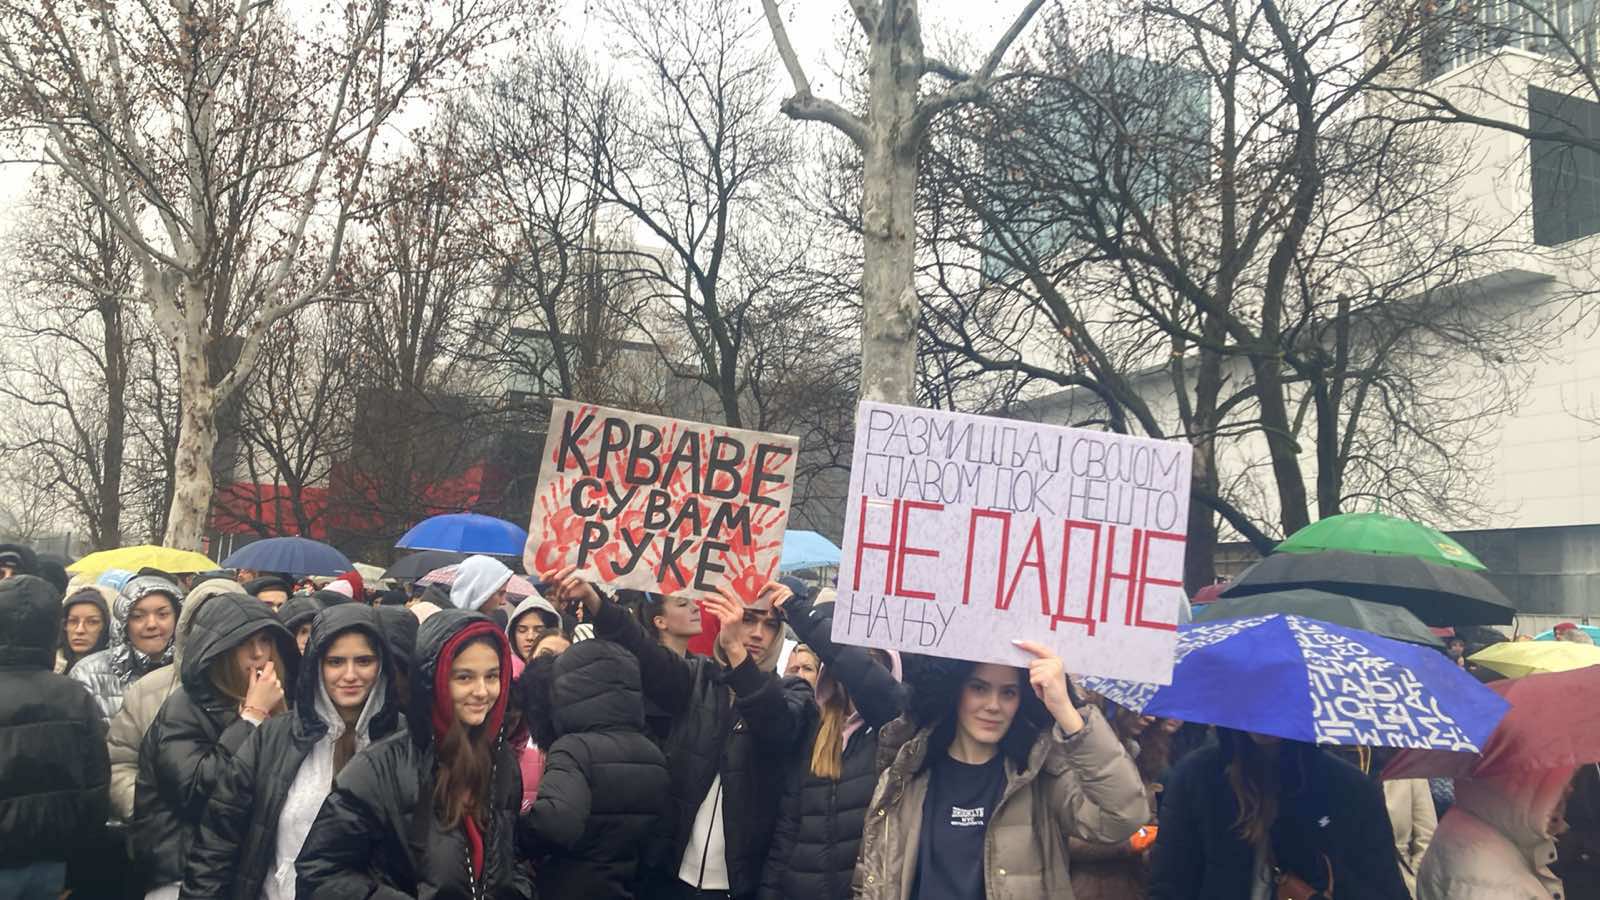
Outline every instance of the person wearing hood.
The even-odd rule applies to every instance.
[[[515,654],[525,663],[531,660],[537,639],[549,629],[559,629],[561,622],[560,613],[546,600],[536,593],[522,600],[513,611],[508,621],[507,630]]]
[[[302,655],[309,639],[312,623],[317,614],[330,606],[339,604],[329,604],[312,594],[293,594],[275,613],[280,623],[292,634]]]
[[[797,751],[814,711],[811,687],[799,678],[782,679],[774,672],[780,648],[781,604],[792,591],[776,581],[763,587],[750,606],[723,590],[707,596],[704,603],[722,623],[714,658],[683,657],[652,639],[626,608],[602,596],[569,567],[544,578],[558,587],[557,606],[579,601],[598,638],[618,643],[638,660],[645,696],[673,720],[664,748],[671,777],[670,804],[645,855],[644,895],[652,898],[722,891],[735,898],[753,897],[758,890],[778,811],[783,779],[774,777]]]
[[[473,555],[462,561],[457,567],[455,577],[449,593],[449,601],[455,608],[479,612],[487,616],[504,604],[506,597],[506,586],[514,573],[496,558],[482,555]]]
[[[510,646],[503,632],[483,615],[462,610],[441,610],[420,625],[410,697],[405,712],[408,727],[371,746],[341,771],[309,832],[297,862],[297,897],[307,900],[433,898],[437,900],[532,900],[533,881],[515,855],[515,833],[520,797],[520,778],[505,732],[509,697]]]
[[[111,610],[116,601],[116,591],[96,585],[88,585],[77,589],[62,600],[62,627],[54,671],[58,674],[68,674],[83,659],[108,647],[110,639]]]
[[[1416,900],[1566,900],[1563,882],[1550,870],[1557,857],[1555,839],[1566,829],[1565,814],[1575,768],[1516,771],[1494,776],[1456,778],[1454,804],[1440,822],[1418,872]]]
[[[110,719],[122,707],[124,691],[142,676],[172,663],[176,623],[180,612],[181,589],[170,580],[156,576],[136,576],[128,581],[119,593],[111,611],[110,635],[107,648],[82,659],[72,668],[71,677],[86,685],[99,703],[105,718]]]
[[[93,846],[104,827],[108,807],[104,721],[94,699],[76,682],[51,671],[60,628],[61,604],[53,586],[38,577],[23,575],[0,580],[0,897],[56,898],[65,885],[67,860],[82,849]]]
[[[244,582],[245,592],[267,604],[276,614],[288,600],[292,592],[290,583],[284,578],[273,575],[267,575]]]
[[[207,799],[219,790],[245,742],[261,724],[286,711],[284,684],[292,683],[298,658],[292,639],[266,606],[245,594],[216,596],[195,616],[176,691],[166,701],[141,742],[132,829],[134,857],[144,872],[148,898],[176,897]]]
[[[244,594],[243,589],[237,582],[224,579],[213,579],[196,585],[184,599],[173,639],[173,665],[159,668],[139,679],[125,691],[121,707],[110,721],[107,736],[108,749],[111,762],[111,793],[113,816],[119,820],[125,821],[132,818],[139,767],[139,755],[144,736],[166,700],[177,688],[187,639],[198,611],[215,597],[228,596],[236,598]]]
[[[848,900],[866,816],[880,774],[877,762],[880,730],[903,713],[907,695],[902,683],[898,653],[835,644],[832,639],[833,593],[830,589],[813,598],[799,592],[782,607],[797,637],[820,664],[816,677],[818,714],[801,745],[805,751],[790,762],[776,828],[763,877],[761,899]],[[798,651],[790,653],[792,666]]]
[[[0,578],[8,578],[18,575],[38,575],[38,561],[35,552],[25,545],[5,543],[0,545]]]
[[[400,698],[409,696],[409,678],[412,665],[420,622],[410,609],[403,607],[380,607],[374,608],[382,631],[389,645],[392,662],[390,677]]]
[[[521,819],[519,844],[533,861],[540,897],[579,897],[597,900],[632,900],[641,849],[666,809],[669,779],[665,756],[646,735],[639,666],[632,654],[606,640],[583,641],[546,664],[552,670],[547,692],[529,692],[526,715],[540,744],[548,750],[537,797]]]
[[[246,740],[228,774],[212,794],[190,853],[180,896],[200,900],[293,900],[295,893],[295,860],[336,776],[356,753],[397,729],[401,703],[390,676],[394,663],[375,611],[359,604],[344,604],[317,614],[297,682],[292,714],[268,719]]]

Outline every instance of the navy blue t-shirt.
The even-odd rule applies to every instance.
[[[987,763],[976,765],[959,762],[945,753],[933,762],[930,771],[912,900],[981,900],[985,897],[984,866],[984,840],[988,823],[1002,795],[1006,781],[1004,756],[998,753]]]

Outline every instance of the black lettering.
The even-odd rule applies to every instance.
[[[676,516],[671,523],[668,530],[674,533],[682,533],[681,525],[687,521],[690,525],[692,535],[698,536],[704,533],[703,516],[700,502],[697,497],[691,495],[686,497]]]
[[[695,539],[681,539],[672,535],[667,535],[662,538],[663,546],[661,559],[657,567],[656,577],[658,582],[665,581],[668,570],[672,571],[679,583],[687,584],[688,580],[685,576],[679,562],[693,544]]]
[[[662,477],[662,484],[669,487],[680,466],[687,466],[690,489],[690,493],[700,493],[700,460],[701,452],[700,433],[691,429],[685,431],[679,438]]]
[[[657,427],[641,423],[634,427],[627,465],[627,480],[636,484],[652,484],[660,478],[661,466],[657,453],[662,443],[662,435]],[[642,474],[639,470],[641,465],[646,469]],[[649,440],[641,440],[647,436]]]
[[[730,549],[728,544],[713,540],[707,540],[701,543],[696,569],[694,584],[697,590],[714,591],[716,586],[704,580],[707,575],[721,574],[726,571],[725,567],[713,561],[712,554],[716,552],[724,552]]]
[[[622,531],[620,537],[628,552],[624,565],[620,566],[612,563],[613,578],[630,573],[634,570],[642,559],[646,550],[654,538],[653,534],[646,532],[641,533],[641,538],[638,544],[634,544],[635,538],[628,531]]]
[[[606,490],[612,502],[612,506],[608,512],[602,513],[602,518],[609,519],[614,519],[622,513],[640,489],[639,485],[632,485],[628,487],[626,494],[619,494],[616,482],[606,482]]]
[[[716,537],[738,529],[745,543],[752,543],[749,507],[745,505],[721,504],[713,512],[708,531],[709,536]]]
[[[585,475],[591,474],[588,464],[578,443],[594,419],[594,413],[589,413],[580,421],[575,422],[575,413],[569,409],[564,418],[562,432],[558,445],[558,453],[556,463],[558,471],[566,471],[569,467],[569,458],[574,459],[578,470]]]
[[[603,548],[609,540],[609,527],[602,523],[593,520],[584,522],[578,550],[577,566],[581,568],[585,566],[589,555],[593,551]]]
[[[606,477],[608,460],[614,454],[625,450],[628,445],[630,429],[629,424],[621,418],[611,417],[606,419],[601,432],[601,443],[596,472],[602,477]]]
[[[670,503],[671,497],[670,492],[659,489],[652,489],[647,499],[643,519],[643,527],[655,531],[662,531],[667,529],[671,521]]]
[[[713,438],[710,446],[706,468],[706,476],[703,494],[720,499],[732,499],[738,496],[742,486],[738,468],[745,458],[746,451],[743,445],[734,438],[724,435],[718,435]],[[718,488],[718,474],[727,474],[729,483],[726,488]],[[723,457],[723,449],[731,447],[733,452],[730,457]]]
[[[586,518],[596,515],[600,509],[599,505],[587,499],[585,495],[589,491],[603,487],[603,483],[597,479],[589,478],[580,478],[574,483],[569,499],[569,506],[578,516]]]
[[[769,455],[781,454],[778,461],[779,465],[788,460],[793,453],[789,447],[768,443],[761,443],[757,445],[754,457],[754,467],[749,492],[750,502],[757,505],[776,507],[781,505],[779,501],[762,494],[762,485],[768,483],[780,486],[786,482],[784,476],[775,472],[770,473],[766,471],[766,462]]]

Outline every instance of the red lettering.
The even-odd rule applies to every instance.
[[[863,554],[868,549],[887,553],[885,573],[884,594],[892,594],[896,569],[895,553],[899,540],[900,508],[901,500],[892,501],[890,513],[890,531],[888,542],[884,544],[866,542],[865,535],[867,520],[868,498],[862,495],[858,519],[858,534],[854,578],[852,590],[860,590]]]
[[[1041,602],[1045,609],[1045,614],[1049,616],[1048,603],[1049,598],[1045,568],[1041,528],[1039,521],[1035,520],[1033,527],[1025,544],[1023,554],[1002,604],[997,607],[1003,610],[1009,609],[1024,569],[1032,568],[1037,571]],[[1031,563],[1029,554],[1033,554]]]
[[[1111,597],[1110,593],[1112,580],[1127,582],[1125,600],[1124,624],[1132,625],[1136,590],[1140,572],[1141,530],[1134,528],[1130,543],[1131,556],[1126,572],[1115,571],[1116,544],[1116,526],[1107,526],[1106,559],[1101,588],[1101,603],[1099,621],[1106,622]]]
[[[899,504],[899,525],[900,545],[894,553],[894,594],[905,598],[929,600],[935,599],[935,595],[930,592],[910,590],[903,585],[907,556],[937,557],[941,554],[936,549],[912,547],[909,543],[909,535],[911,531],[909,520],[910,512],[914,509],[938,512],[944,509],[944,504],[909,500],[901,500]]]
[[[1153,540],[1158,540],[1176,543],[1181,546],[1186,543],[1186,536],[1162,532],[1146,531],[1143,536],[1142,560],[1139,564],[1140,569],[1139,582],[1137,591],[1134,624],[1138,627],[1175,631],[1177,627],[1176,622],[1169,623],[1145,619],[1144,614],[1144,606],[1147,587],[1153,585],[1164,587],[1183,588],[1182,580],[1176,580],[1151,577],[1148,572],[1151,554],[1150,545]]]
[[[1101,541],[1101,524],[1095,523],[1067,520],[1064,531],[1058,594],[1055,612],[1050,615],[1052,632],[1062,622],[1086,626],[1088,635],[1094,636],[1097,623],[1094,614],[1094,596]],[[1068,580],[1070,569],[1070,552],[1074,530],[1088,531],[1094,539],[1090,551],[1090,565],[1087,584],[1085,610],[1082,616],[1070,615],[1066,612]]]
[[[965,572],[962,596],[962,603],[967,604],[970,597],[975,539],[979,518],[989,518],[999,520],[1001,524],[1000,551],[998,560],[996,564],[994,601],[997,609],[1001,607],[1005,568],[1007,559],[1011,516],[1010,512],[973,508],[970,516]]]

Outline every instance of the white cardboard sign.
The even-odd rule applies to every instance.
[[[858,411],[833,633],[835,641],[951,658],[1024,666],[1030,658],[1011,643],[1026,638],[1053,648],[1070,672],[1164,684],[1171,680],[1182,586],[1192,455],[1191,445],[1096,431],[862,401]]]

